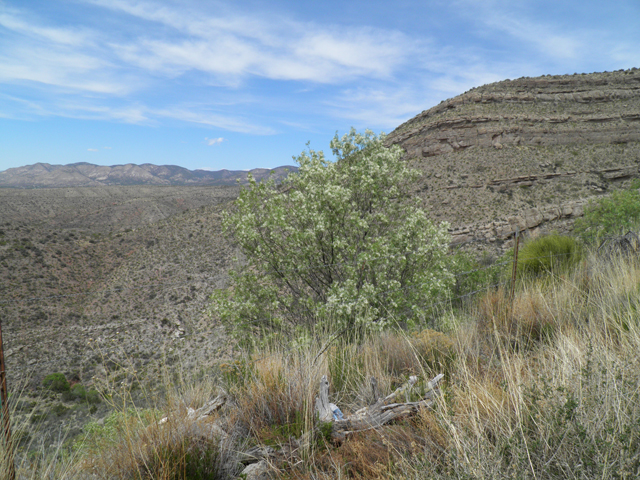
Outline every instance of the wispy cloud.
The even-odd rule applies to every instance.
[[[448,40],[432,36],[427,28],[402,31],[384,26],[390,23],[378,19],[377,26],[346,18],[333,21],[311,20],[278,11],[242,9],[233,2],[169,2],[161,0],[75,0],[73,15],[46,18],[27,2],[11,9],[0,0],[0,80],[5,94],[0,96],[3,118],[54,116],[144,125],[165,125],[177,122],[247,134],[270,135],[285,129],[313,130],[324,122],[347,121],[388,130],[420,111],[474,86],[509,77],[553,72],[548,65],[569,70],[595,56],[631,66],[640,59],[634,40],[622,41],[612,31],[593,40],[598,27],[564,26],[537,11],[533,1],[489,0],[453,0],[433,3],[448,16],[442,22],[469,27]],[[322,121],[310,116],[311,111],[323,116]],[[76,7],[89,15],[75,15]]]
[[[98,152],[98,149],[92,148],[88,148],[87,151],[94,152]]]
[[[347,29],[332,25],[323,25],[286,18],[264,18],[264,14],[253,16],[243,15],[232,12],[211,16],[175,9],[149,2],[136,2],[93,0],[91,3],[150,22],[156,23],[171,29],[172,35],[157,36],[149,35],[137,42],[113,42],[117,52],[123,60],[143,68],[172,75],[194,70],[205,72],[224,78],[231,84],[235,84],[239,77],[256,76],[280,80],[302,80],[323,83],[334,83],[358,76],[371,76],[384,77],[391,74],[411,56],[416,42],[400,32],[370,27],[355,27]]]
[[[6,13],[0,13],[0,25],[6,29],[30,37],[58,44],[62,44],[78,46],[85,45],[90,39],[91,35],[89,32],[79,28],[61,28],[44,26],[40,26],[23,20],[17,11],[11,11],[7,9]]]
[[[216,138],[211,138],[205,137],[205,140],[208,146],[213,146],[221,143],[226,140],[222,137]]]

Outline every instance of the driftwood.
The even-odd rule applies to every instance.
[[[631,256],[640,254],[640,236],[634,232],[629,231],[627,234],[621,236],[607,237],[602,241],[597,250],[597,253],[609,259],[616,256]]]
[[[219,395],[212,400],[208,402],[203,406],[195,410],[189,407],[187,410],[187,418],[192,419],[194,418],[199,421],[221,409],[227,401],[227,396],[224,394]],[[169,417],[165,417],[159,420],[158,424],[162,424],[166,423],[169,419]]]
[[[332,422],[332,431],[331,435],[334,440],[339,440],[352,433],[379,427],[396,419],[414,414],[422,408],[431,407],[435,401],[435,397],[439,394],[438,383],[443,379],[444,375],[440,374],[427,383],[424,396],[419,401],[409,402],[409,396],[412,388],[417,382],[418,378],[414,376],[410,377],[409,381],[386,397],[380,399],[375,378],[371,378],[371,383],[374,400],[373,404],[357,411],[352,415],[345,418],[336,418],[335,412],[329,400],[329,383],[326,376],[321,378],[319,394],[316,400],[316,407],[320,422]],[[396,402],[397,398],[404,394],[405,398],[403,403]]]

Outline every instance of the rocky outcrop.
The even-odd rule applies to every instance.
[[[387,143],[400,145],[405,151],[407,159],[424,173],[415,190],[436,220],[448,220],[453,226],[454,238],[479,238],[499,240],[509,236],[516,218],[528,218],[523,224],[536,223],[536,227],[549,222],[565,221],[576,215],[552,214],[562,205],[582,205],[595,196],[604,195],[612,189],[626,186],[639,176],[640,148],[640,69],[580,75],[547,76],[504,81],[475,88],[423,112],[388,134]],[[464,233],[454,233],[471,229],[473,224],[477,230]]]
[[[472,90],[422,113],[400,126],[389,135],[389,142],[401,144],[410,156],[427,157],[472,147],[485,148],[501,148],[508,145],[568,145],[578,143],[624,143],[640,141],[640,111],[637,104],[640,96],[640,70],[633,70],[604,74],[580,75],[508,80]]]
[[[542,208],[531,208],[502,220],[495,220],[486,224],[472,224],[450,229],[450,233],[452,237],[452,245],[457,245],[474,242],[486,242],[505,241],[512,237],[516,231],[525,232],[533,232],[546,223],[561,220],[573,220],[584,215],[584,206],[588,203],[585,199],[573,202],[567,202],[561,205]]]

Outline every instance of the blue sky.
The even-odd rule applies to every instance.
[[[103,165],[134,163],[176,164],[191,169],[245,169],[292,164],[292,157],[306,148],[329,150],[328,143],[336,132],[346,133],[351,126],[387,132],[418,113],[471,88],[502,79],[548,74],[585,73],[640,67],[640,2],[636,0],[529,1],[525,0],[268,1],[240,0],[223,2],[198,0],[0,0],[0,170],[40,162],[56,164],[87,162]]]

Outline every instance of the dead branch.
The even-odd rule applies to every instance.
[[[419,401],[409,402],[409,393],[418,380],[415,376],[410,377],[409,381],[384,398],[379,398],[373,405],[360,409],[352,415],[342,419],[335,419],[329,401],[329,383],[325,375],[323,376],[320,385],[319,395],[316,399],[316,407],[318,411],[320,422],[332,422],[332,435],[333,440],[339,440],[350,434],[357,432],[379,427],[396,419],[412,415],[421,409],[432,406],[439,392],[438,383],[444,378],[444,374],[440,374],[427,383],[424,396]],[[372,377],[371,383],[375,398],[377,394],[377,381]],[[401,394],[405,394],[405,402],[400,403],[394,402]]]

